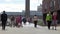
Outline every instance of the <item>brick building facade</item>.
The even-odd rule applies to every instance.
[[[43,0],[42,2],[42,6],[43,18],[45,24],[46,14],[50,11],[52,13],[55,11],[57,11],[58,16],[57,14],[58,17],[58,21],[60,21],[60,0]]]

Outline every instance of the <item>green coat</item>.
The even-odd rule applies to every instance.
[[[49,16],[47,13],[46,20],[47,21],[52,21],[52,17],[49,13]]]

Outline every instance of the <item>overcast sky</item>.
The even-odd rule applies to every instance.
[[[25,10],[25,0],[0,0],[0,12],[2,12],[4,10],[8,12],[14,12],[12,11],[16,12],[19,11],[17,12],[22,12],[20,11]],[[30,10],[37,10],[37,6],[41,4],[42,4],[42,0],[30,0]]]

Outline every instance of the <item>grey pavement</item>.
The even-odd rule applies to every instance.
[[[13,28],[7,26],[5,31],[2,30],[0,26],[0,34],[60,34],[60,27],[57,27],[57,30],[51,30],[53,29],[49,30],[48,30],[46,26],[45,27],[39,26],[36,28],[34,28],[34,24],[31,23],[30,25],[27,21],[26,25],[22,25],[24,26],[19,28],[15,27],[11,27]]]

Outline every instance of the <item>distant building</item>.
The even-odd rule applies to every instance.
[[[24,16],[25,16],[25,11],[21,11],[23,12],[7,12],[5,13],[9,16],[8,17],[15,15],[13,16],[21,16],[19,15]],[[36,15],[40,18],[42,18],[42,12],[38,11],[30,11],[30,17],[34,17],[32,16]]]
[[[42,5],[41,3],[38,7],[37,5],[37,11],[43,12],[42,11]]]
[[[35,13],[40,14],[40,18],[42,15],[42,5],[41,3],[38,7],[37,5],[37,11],[39,11]]]
[[[39,16],[39,18],[42,18],[43,14],[42,16],[42,12],[38,11],[32,11],[31,9],[30,13],[30,17],[33,17],[35,15]],[[22,11],[23,14],[25,11]]]
[[[43,0],[42,2],[42,6],[43,18],[45,21],[46,15],[50,10],[51,14],[53,14],[54,11],[57,11],[58,16],[56,17],[58,17],[58,21],[60,21],[60,0]]]
[[[30,17],[30,0],[25,0],[25,17]]]

